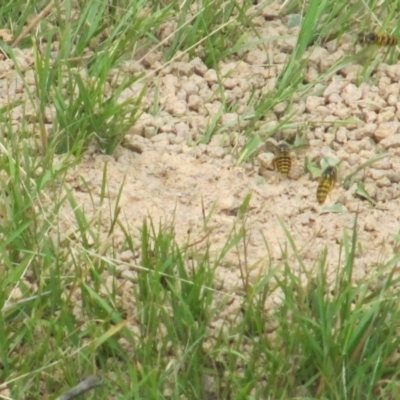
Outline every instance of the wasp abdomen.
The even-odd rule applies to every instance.
[[[336,168],[331,166],[327,168],[326,168],[322,175],[318,185],[316,197],[319,204],[323,204],[325,201],[330,191],[334,185],[336,180]]]
[[[360,43],[365,44],[375,44],[381,46],[393,46],[397,45],[398,41],[398,39],[393,36],[383,33],[371,32],[369,33],[359,33],[358,38]]]
[[[286,143],[282,143],[277,146],[277,154],[275,157],[273,162],[276,170],[280,172],[283,175],[288,175],[291,169],[291,165],[292,163],[290,155],[290,151],[288,146]]]

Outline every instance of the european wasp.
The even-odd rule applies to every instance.
[[[282,175],[287,176],[289,173],[291,169],[292,162],[290,154],[290,150],[289,145],[285,142],[280,142],[276,147],[276,154],[274,159],[273,162],[275,169],[281,173]]]
[[[359,33],[358,36],[358,41],[362,44],[375,44],[381,46],[393,46],[397,45],[398,41],[398,39],[394,37],[384,33],[370,32],[372,33]]]
[[[337,175],[336,167],[330,166],[328,166],[323,172],[319,182],[316,195],[318,203],[322,205],[325,201],[330,191],[333,187],[336,181]]]

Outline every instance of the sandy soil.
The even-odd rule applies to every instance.
[[[237,217],[238,208],[247,195],[252,194],[246,222],[249,237],[247,261],[251,280],[257,279],[271,264],[279,265],[287,239],[279,222],[280,218],[291,233],[308,268],[312,271],[316,260],[325,247],[329,249],[328,267],[333,271],[338,267],[340,245],[344,231],[351,232],[358,211],[359,243],[354,279],[360,280],[396,252],[395,236],[399,228],[400,210],[398,169],[400,165],[400,109],[399,94],[400,64],[392,65],[380,64],[368,82],[357,84],[362,70],[358,65],[348,66],[316,84],[312,93],[302,98],[294,98],[290,112],[296,111],[291,122],[303,123],[309,146],[305,153],[295,155],[293,172],[285,179],[273,170],[271,153],[261,153],[239,166],[237,160],[246,140],[237,135],[246,127],[253,109],[248,103],[251,93],[257,98],[270,93],[296,42],[297,28],[287,28],[287,19],[263,18],[277,13],[274,4],[254,20],[260,37],[265,39],[264,45],[219,63],[224,98],[230,104],[236,104],[236,112],[222,113],[220,120],[221,129],[207,145],[193,145],[205,132],[209,120],[219,112],[222,104],[221,88],[215,71],[206,67],[199,58],[190,60],[186,56],[163,67],[161,51],[152,52],[139,63],[135,61],[124,64],[123,71],[145,72],[147,77],[125,92],[123,96],[136,96],[145,85],[147,93],[143,102],[143,113],[113,157],[89,151],[80,165],[69,171],[66,181],[88,219],[102,211],[102,228],[105,238],[110,227],[109,210],[114,208],[122,184],[120,203],[122,223],[129,228],[138,241],[143,219],[149,217],[156,223],[169,224],[173,219],[178,243],[195,243],[207,235],[215,253],[220,251],[235,223],[241,224]],[[384,150],[390,155],[358,173],[356,181],[363,182],[368,193],[377,202],[375,207],[355,196],[355,184],[346,190],[337,184],[322,207],[316,201],[317,182],[301,171],[305,155],[314,161],[330,156],[341,161],[341,175],[345,175]],[[304,82],[315,82],[328,68],[347,54],[354,52],[354,37],[344,37],[340,44],[331,43],[309,50],[309,64]],[[217,276],[222,292],[233,293],[242,288],[237,253],[231,250],[218,269]],[[13,71],[11,60],[1,59],[0,105],[8,104],[11,92],[14,100],[25,96],[21,82]],[[277,125],[288,113],[287,104],[279,104],[259,123],[260,135]],[[130,264],[139,262],[133,255],[121,249],[125,238],[117,226],[114,239],[116,249],[120,248],[121,281]],[[72,210],[66,205],[60,215],[60,230],[67,236],[76,226]],[[99,207],[104,166],[108,164],[108,202]],[[21,62],[25,62],[27,78],[32,74],[29,63],[31,55],[27,50],[19,52]],[[334,203],[342,204],[344,210],[339,213],[323,212]],[[208,230],[204,230],[203,205],[205,214],[211,213]],[[254,34],[249,34],[248,42],[260,41]],[[200,252],[206,240],[196,245]],[[156,105],[157,115],[149,113]],[[158,92],[158,104],[153,103]],[[16,117],[16,125],[20,124],[20,117]]]

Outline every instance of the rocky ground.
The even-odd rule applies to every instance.
[[[125,63],[122,69],[128,73],[145,73],[145,77],[123,93],[123,97],[136,96],[144,86],[148,90],[142,103],[144,112],[113,156],[106,156],[89,150],[82,163],[68,172],[66,181],[88,219],[102,211],[103,229],[105,237],[110,227],[109,208],[113,209],[122,184],[120,221],[139,239],[139,230],[145,217],[167,225],[174,221],[178,243],[196,243],[200,251],[208,242],[215,253],[220,251],[238,218],[238,209],[247,195],[252,194],[246,221],[248,236],[247,264],[253,281],[271,265],[279,265],[287,240],[279,220],[283,222],[293,236],[300,254],[310,271],[324,248],[328,248],[328,268],[333,271],[338,267],[340,245],[344,232],[351,232],[357,212],[359,243],[354,277],[360,280],[395,253],[400,214],[399,186],[400,148],[400,110],[399,93],[400,65],[379,64],[369,80],[359,83],[362,67],[356,64],[349,65],[322,79],[323,74],[335,63],[355,50],[354,37],[342,37],[340,43],[332,42],[320,47],[311,47],[308,53],[309,63],[304,78],[304,83],[317,82],[310,94],[293,98],[291,123],[298,123],[309,145],[305,152],[293,154],[293,170],[286,179],[273,170],[272,155],[262,151],[257,153],[242,163],[237,163],[247,140],[240,134],[248,125],[254,107],[248,104],[251,96],[258,98],[271,92],[295,45],[298,28],[288,28],[287,18],[270,18],[278,12],[273,5],[253,20],[260,37],[249,34],[248,42],[266,39],[262,45],[219,63],[220,82],[216,71],[208,68],[199,58],[189,59],[187,54],[165,65],[161,50],[151,51],[141,59]],[[364,163],[385,151],[388,155],[359,172],[353,184],[346,189],[338,182],[322,207],[316,201],[317,181],[303,171],[304,157],[316,162],[327,156],[340,162],[340,177],[344,177]],[[0,105],[25,97],[24,88],[10,61],[4,58],[0,61]],[[238,263],[244,256],[231,251],[216,273],[223,292],[231,293],[242,287]],[[264,133],[276,127],[289,111],[288,104],[278,104],[263,120],[255,134],[266,140]],[[234,106],[235,112],[222,112],[217,133],[212,136],[209,144],[194,145],[203,136],[210,122],[220,112],[223,102]],[[70,206],[65,206],[60,215],[61,230],[66,235],[77,227]],[[32,51],[28,49],[18,52],[28,84],[32,84]],[[121,280],[131,264],[139,262],[130,252],[120,250]],[[104,168],[107,163],[108,176],[107,201],[100,210],[100,197]],[[356,182],[361,182],[376,205],[356,196]],[[121,246],[124,240],[122,231],[116,228],[114,245]],[[22,121],[18,106],[14,113],[16,126]],[[340,204],[342,212],[330,212],[332,204]],[[204,214],[212,215],[205,230]],[[166,36],[174,27],[166,25],[164,31]],[[296,130],[286,129],[289,136]]]

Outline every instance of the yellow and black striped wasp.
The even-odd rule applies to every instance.
[[[334,186],[336,182],[337,178],[337,170],[336,166],[328,166],[322,173],[317,189],[316,196],[318,202],[321,206],[324,203],[329,193]]]
[[[374,44],[380,46],[394,46],[398,44],[398,39],[393,36],[384,33],[374,32],[366,33],[362,32],[358,34],[358,39],[359,43],[363,44],[370,45]]]
[[[292,164],[292,161],[290,153],[290,149],[288,143],[281,141],[276,147],[275,158],[274,156],[273,164],[276,170],[282,174],[282,175],[287,176],[290,172]]]
[[[296,136],[290,143],[286,140],[282,140],[278,142],[271,138],[266,142],[267,147],[275,156],[272,161],[274,169],[284,176],[287,177],[290,173],[294,163],[295,165],[294,158],[295,158],[293,154],[301,151],[301,147],[302,148],[309,146],[304,137],[300,137]]]

